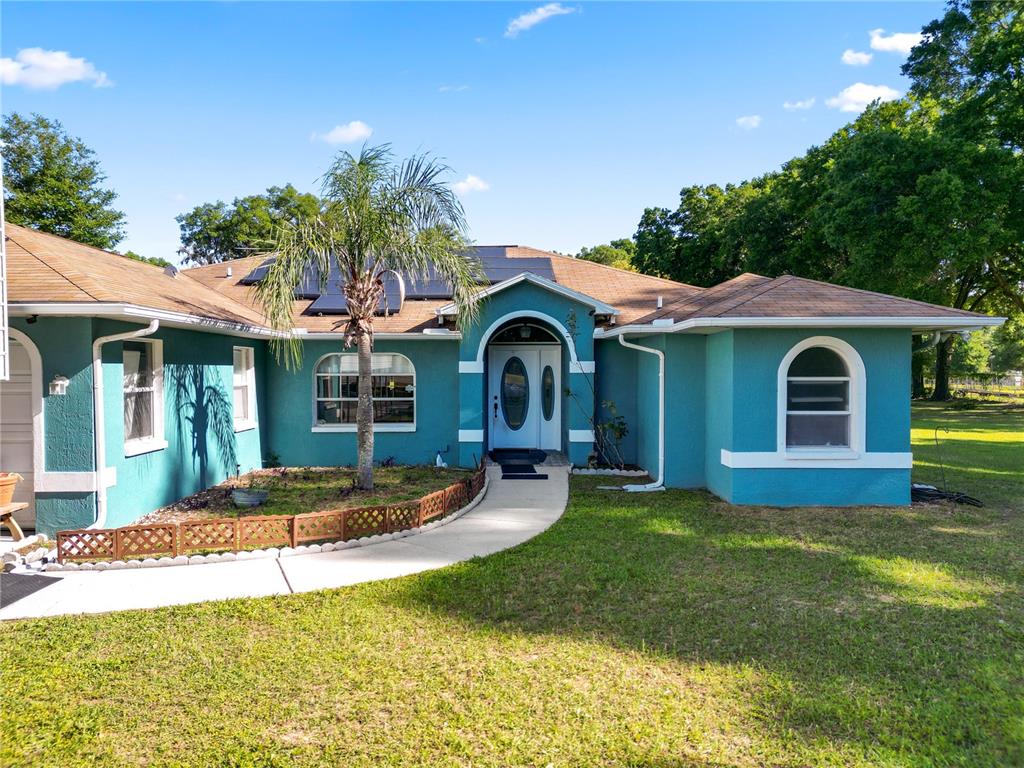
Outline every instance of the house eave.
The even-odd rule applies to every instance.
[[[117,320],[140,321],[159,320],[162,326],[218,333],[247,338],[287,338],[289,333],[260,326],[157,309],[126,303],[92,302],[14,302],[9,304],[10,316],[85,317],[94,317]]]
[[[452,341],[461,340],[462,336],[461,332],[444,329],[425,329],[402,332],[387,332],[375,331],[373,335],[375,340]],[[294,331],[295,336],[303,340],[336,340],[344,338],[345,332],[335,331],[326,332],[322,331],[314,332],[299,328]]]
[[[791,317],[693,318],[673,323],[632,324],[611,328],[595,328],[594,339],[611,338],[624,334],[634,335],[675,333],[712,333],[733,328],[905,328],[915,331],[969,331],[1001,325],[1006,319],[1001,317],[902,317],[880,316],[823,316],[819,317]]]

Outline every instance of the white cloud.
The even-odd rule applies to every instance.
[[[793,101],[787,101],[783,103],[783,108],[788,111],[808,110],[813,107],[816,102],[815,97],[809,97],[811,98]]]
[[[329,144],[345,144],[357,142],[369,138],[373,132],[373,128],[358,119],[342,125],[338,125],[324,134],[313,133],[310,139],[322,141]]]
[[[907,33],[892,33],[886,36],[883,28],[869,31],[870,39],[870,46],[873,50],[900,53],[907,55],[914,46],[921,42],[923,35],[915,32]]]
[[[14,58],[6,57],[0,58],[0,82],[4,85],[21,85],[30,89],[53,90],[66,83],[86,81],[92,83],[94,87],[107,87],[113,85],[105,73],[97,70],[94,65],[83,58],[71,57],[67,51],[45,50],[38,47],[20,49]]]
[[[464,84],[462,85],[443,85],[438,88],[438,91],[443,93],[446,92],[463,92],[469,90],[470,86]]]
[[[540,23],[556,16],[574,13],[577,9],[564,6],[560,3],[554,2],[538,7],[533,10],[523,14],[510,21],[504,34],[508,38],[515,38],[522,32],[526,31]]]
[[[490,189],[489,183],[476,176],[471,174],[464,179],[455,183],[453,186],[454,191],[461,196],[475,192],[483,192]]]
[[[873,54],[865,52],[856,51],[852,49],[846,49],[841,56],[842,63],[851,66],[864,66],[869,65],[873,58]]]
[[[829,107],[836,108],[843,112],[861,112],[873,101],[877,99],[883,102],[895,100],[901,96],[900,92],[888,86],[882,85],[872,85],[858,82],[842,90],[837,96],[827,99],[826,103]]]
[[[738,127],[744,130],[753,130],[760,126],[763,118],[759,115],[750,115],[737,118],[735,122]]]

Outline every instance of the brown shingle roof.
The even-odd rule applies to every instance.
[[[786,275],[772,279],[750,273],[746,273],[731,280],[708,289],[695,298],[666,305],[661,311],[647,314],[634,322],[640,324],[649,323],[656,319],[670,319],[675,322],[698,318],[859,317],[920,317],[924,318],[957,317],[977,318],[984,315],[928,303]]]
[[[256,256],[184,270],[173,278],[160,268],[56,236],[7,223],[8,289],[10,303],[121,303],[253,326],[267,326],[253,287],[239,282],[266,257]],[[546,259],[558,284],[618,308],[617,325],[646,324],[660,318],[677,322],[693,318],[868,317],[976,318],[976,313],[790,276],[772,278],[746,273],[707,290],[528,247],[505,246],[507,258]],[[415,332],[438,327],[436,312],[448,299],[406,300],[400,313],[374,319],[375,330],[382,333]],[[313,332],[341,331],[347,316],[310,314],[311,299],[294,301],[294,327]],[[659,296],[663,301],[663,309],[655,309]]]
[[[557,283],[620,309],[619,324],[630,322],[654,308],[660,295],[666,303],[702,293],[702,289],[665,279],[644,275],[537,249],[517,246],[506,246],[505,251],[507,258],[535,258],[549,260]],[[186,273],[211,288],[258,311],[254,288],[239,283],[243,278],[264,260],[266,256],[254,256],[228,262],[188,269]],[[414,332],[437,327],[436,309],[450,302],[446,300],[407,300],[399,314],[374,318],[374,329],[379,332]],[[345,322],[345,316],[307,314],[310,300],[296,300],[293,321],[296,327],[313,332],[331,332]],[[232,277],[226,275],[228,265],[232,267]]]
[[[175,277],[166,274],[162,268],[49,234],[9,223],[5,226],[8,264],[8,300],[12,303],[110,303],[127,304],[251,326],[261,326],[266,323],[260,313],[212,290],[182,271]]]

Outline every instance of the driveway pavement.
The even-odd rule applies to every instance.
[[[502,480],[500,467],[488,467],[489,483],[487,494],[478,506],[447,525],[406,538],[332,552],[184,566],[105,571],[59,573],[58,581],[0,609],[0,619],[7,619],[103,612],[186,604],[214,600],[303,592],[407,575],[450,565],[473,557],[494,553],[520,544],[551,526],[564,512],[568,494],[568,467],[544,467],[548,480]]]

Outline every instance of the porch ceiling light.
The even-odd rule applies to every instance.
[[[57,375],[49,384],[49,394],[52,395],[61,396],[66,395],[69,382],[68,378],[62,375]]]
[[[531,329],[529,325],[524,324],[520,328],[520,337],[527,340],[531,335]]]

